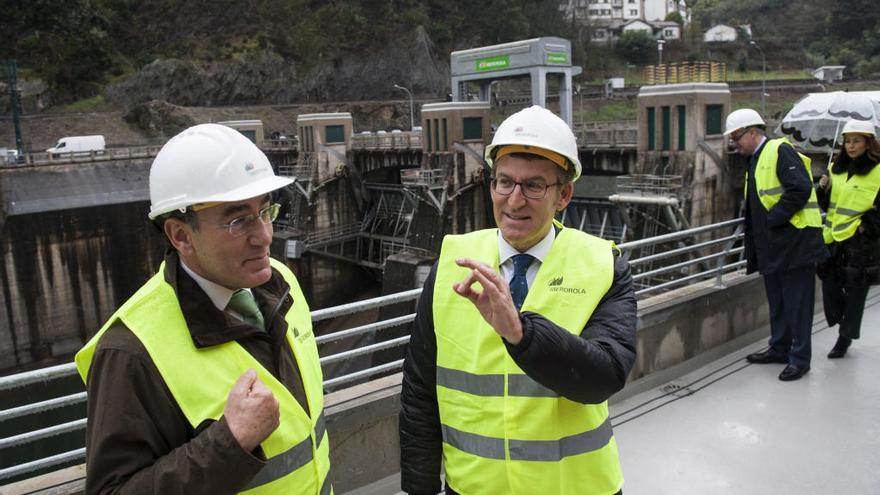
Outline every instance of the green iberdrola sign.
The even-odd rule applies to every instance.
[[[509,67],[509,55],[502,55],[504,56],[499,56],[477,59],[475,62],[475,70],[478,72],[489,71],[503,69]]]
[[[549,64],[568,64],[568,57],[566,53],[548,53],[546,57],[546,62]]]

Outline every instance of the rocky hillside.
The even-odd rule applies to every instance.
[[[441,99],[449,89],[448,59],[453,50],[544,35],[567,36],[556,0],[495,0],[484,2],[465,0],[337,0],[330,1],[284,0],[242,2],[238,0],[140,0],[71,0],[63,2],[24,2],[1,0],[0,32],[5,33],[0,58],[16,58],[22,82],[44,81],[46,90],[40,101],[43,106],[67,104],[85,98],[97,98],[122,109],[154,100],[187,106],[298,103],[373,99],[400,96],[393,83],[410,87],[417,96]]]
[[[279,104],[284,103],[384,99],[394,94],[393,83],[411,88],[416,95],[444,95],[449,85],[449,64],[438,56],[425,30],[419,27],[392,45],[380,46],[364,54],[341,54],[330,63],[322,63],[304,69],[304,64],[284,59],[276,53],[266,50],[251,52],[238,59],[223,63],[173,59],[155,60],[121,82],[109,85],[106,91],[107,98],[118,106],[129,107],[151,100],[162,100],[175,105],[200,106],[239,104]]]

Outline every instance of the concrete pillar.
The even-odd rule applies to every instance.
[[[452,77],[452,97],[453,101],[462,101],[462,94],[465,84],[461,79],[457,77]]]
[[[560,116],[571,128],[573,119],[572,102],[572,75],[570,69],[565,69],[559,89],[560,112]]]
[[[491,97],[490,92],[491,85],[492,81],[486,80],[480,82],[479,97],[479,101],[486,101],[491,103],[490,98]]]
[[[538,68],[534,68],[530,70],[531,84],[532,103],[546,108],[546,71],[542,68]]]

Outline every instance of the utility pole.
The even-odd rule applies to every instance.
[[[408,88],[401,86],[397,84],[393,84],[394,88],[404,91],[408,94],[409,98],[410,122],[410,131],[412,131],[414,127],[414,116],[413,101],[413,97],[411,92]]]
[[[758,43],[753,40],[750,40],[749,45],[754,47],[760,51],[762,59],[762,78],[761,101],[761,114],[764,115],[765,113],[766,80],[766,59],[764,51]]]
[[[7,79],[10,96],[10,106],[12,110],[15,135],[15,143],[18,155],[16,159],[20,161],[24,159],[24,148],[20,125],[19,102],[17,86],[17,80],[16,63],[15,59],[7,59],[5,63],[7,71]]]

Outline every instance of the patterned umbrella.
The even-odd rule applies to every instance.
[[[880,91],[848,92],[837,91],[826,93],[810,93],[798,101],[782,120],[776,130],[777,134],[784,135],[797,147],[805,151],[831,153],[840,140],[840,131],[845,123],[852,119],[872,122],[880,136]]]

